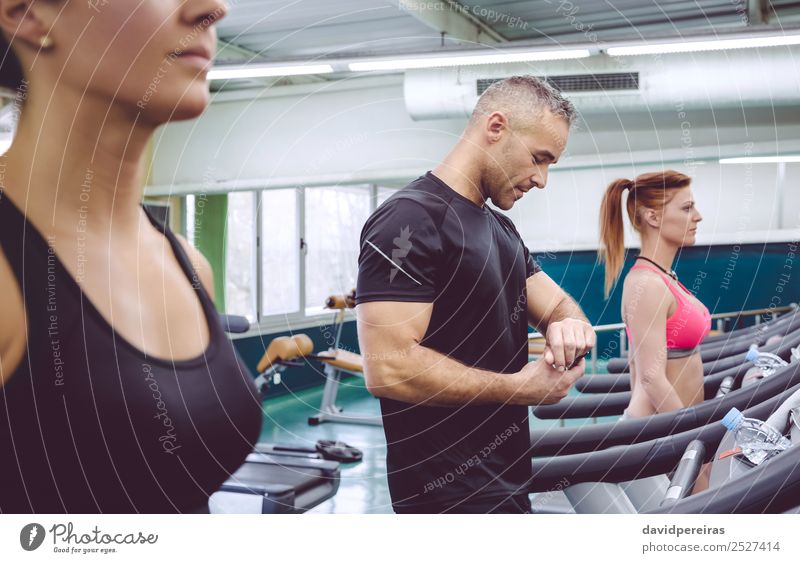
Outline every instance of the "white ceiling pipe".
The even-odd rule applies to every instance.
[[[606,112],[714,109],[728,107],[762,107],[796,105],[800,99],[800,46],[729,52],[721,51],[633,57],[619,59],[603,56],[580,60],[476,67],[415,70],[406,72],[404,86],[406,107],[413,120],[462,118],[470,115],[477,100],[477,80],[508,77],[517,74],[533,74],[539,76],[584,75],[625,72],[639,72],[639,91],[566,93],[581,113],[588,114]]]

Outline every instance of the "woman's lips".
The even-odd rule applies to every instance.
[[[179,55],[177,59],[199,70],[208,70],[210,67],[212,62],[210,58],[199,53],[187,52]]]

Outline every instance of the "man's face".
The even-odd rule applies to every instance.
[[[537,118],[533,127],[527,130],[504,129],[498,142],[491,145],[487,152],[487,160],[483,183],[484,194],[500,209],[508,210],[533,187],[544,188],[547,182],[549,166],[558,161],[566,145],[569,132],[569,125],[565,119],[545,110]]]

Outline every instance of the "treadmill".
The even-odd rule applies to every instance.
[[[656,438],[625,445],[619,444],[601,450],[533,459],[534,475],[529,484],[529,491],[539,493],[532,503],[535,513],[710,513],[791,512],[797,507],[800,493],[800,448],[793,447],[755,467],[732,455],[720,457],[731,449],[733,438],[717,419],[713,418],[693,428],[680,428]],[[765,400],[744,410],[744,416],[765,420],[788,399],[800,397],[800,382],[798,365],[784,367],[782,388]],[[709,489],[693,496],[688,496],[701,467],[705,462],[713,462]],[[800,441],[800,429],[793,428],[792,441],[796,446]],[[757,385],[770,383],[768,377]],[[624,425],[637,420],[618,423]]]

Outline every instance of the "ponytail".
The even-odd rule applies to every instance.
[[[622,211],[622,192],[632,186],[632,182],[625,179],[618,179],[611,183],[605,191],[600,210],[600,233],[601,245],[598,258],[601,263],[606,262],[605,273],[604,293],[607,298],[622,268],[624,260],[624,231]]]

